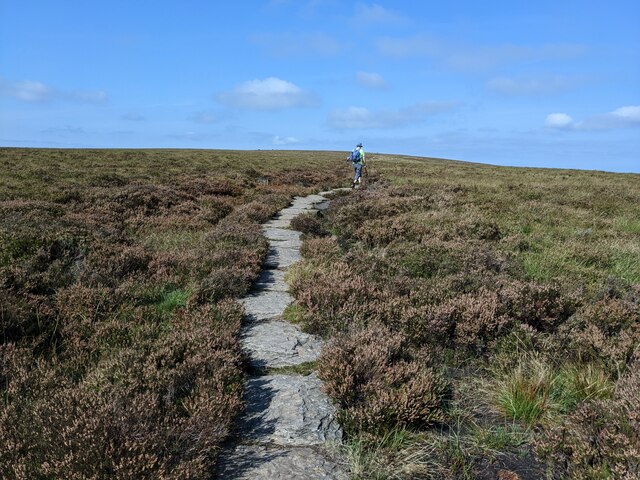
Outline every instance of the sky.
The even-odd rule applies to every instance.
[[[640,1],[538,0],[534,2],[461,0],[427,1],[242,0],[238,1],[0,0],[0,146],[56,147],[350,150],[361,141],[366,151],[447,158],[502,165],[591,169],[640,173]]]

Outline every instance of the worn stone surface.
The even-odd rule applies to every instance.
[[[245,386],[244,398],[246,410],[238,425],[238,441],[222,454],[217,474],[220,479],[273,479],[346,480],[348,469],[334,451],[331,455],[325,447],[327,443],[339,443],[343,433],[335,419],[335,408],[321,389],[321,382],[314,373],[308,376],[294,375],[270,375],[250,377]],[[322,342],[320,338],[303,333],[297,326],[281,320],[281,315],[293,299],[284,280],[285,270],[300,259],[301,233],[290,229],[290,221],[300,213],[317,211],[313,206],[326,207],[325,197],[318,195],[295,198],[290,207],[282,210],[277,217],[263,224],[263,231],[270,245],[263,270],[254,286],[254,292],[241,300],[247,316],[239,339],[252,365],[261,369],[286,367],[316,360],[320,355]]]
[[[307,210],[301,211],[295,210],[297,211],[286,211],[288,212],[283,211],[280,215],[278,219],[291,221],[292,220],[296,217],[302,213],[309,213],[314,211],[316,210]]]
[[[259,368],[277,368],[296,365],[317,360],[321,352],[322,344],[321,339],[315,336],[304,333],[296,326],[286,321],[253,322],[244,327],[240,337],[243,348],[248,354],[252,365]]]
[[[255,320],[260,321],[275,318],[281,316],[285,309],[294,299],[289,293],[278,291],[263,291],[256,292],[240,300],[244,307],[246,316],[250,320]]]
[[[284,240],[271,240],[270,243],[271,246],[278,247],[283,248],[281,247],[301,249],[302,242],[301,238],[290,238],[292,239]]]
[[[307,213],[313,210],[313,207],[310,205],[295,205],[295,204],[291,206],[284,209],[279,212],[280,215],[287,213],[293,213],[298,214],[303,213]]]
[[[298,197],[294,198],[293,205],[298,205],[303,204],[314,205],[327,199],[323,196],[318,194],[313,194],[305,197]]]
[[[263,228],[287,228],[290,226],[291,220],[289,219],[285,219],[275,218],[268,221],[263,224]]]
[[[284,375],[272,375],[250,378],[245,386],[245,415],[241,422],[241,429],[244,438],[256,443],[289,446],[302,446],[317,445],[326,442],[339,442],[342,437],[342,431],[335,419],[335,408],[321,389],[322,383],[314,373],[308,376]]]
[[[256,445],[239,445],[220,463],[218,471],[218,478],[223,479],[254,480],[345,480],[349,478],[345,468],[335,454],[324,449],[307,447],[291,448],[278,448]]]
[[[258,278],[254,284],[254,289],[258,291],[264,290],[286,292],[289,290],[289,286],[285,281],[285,273],[283,270],[273,269],[265,269],[260,273]]]
[[[265,236],[268,240],[283,241],[300,240],[301,233],[297,231],[283,228],[263,227],[263,231]]]
[[[277,242],[272,242],[263,265],[267,268],[286,268],[301,260],[300,250],[299,247],[289,248],[291,247],[282,247],[277,244]]]
[[[315,209],[319,211],[322,211],[327,210],[330,204],[331,203],[327,200],[324,201],[319,203],[315,205]]]

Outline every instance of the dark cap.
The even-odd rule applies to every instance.
[[[357,146],[358,147],[362,147],[363,146],[362,143],[358,143]]]

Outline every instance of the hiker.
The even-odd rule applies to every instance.
[[[347,160],[351,161],[353,165],[355,173],[351,188],[355,188],[356,184],[360,184],[361,180],[362,168],[366,167],[365,158],[365,154],[362,143],[358,143],[356,147],[352,152],[347,158]]]

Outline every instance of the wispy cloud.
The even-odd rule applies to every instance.
[[[356,76],[356,80],[359,85],[369,88],[374,89],[385,89],[389,87],[388,83],[381,75],[377,73],[363,72],[357,72]]]
[[[295,137],[291,136],[287,136],[283,137],[277,135],[273,137],[272,142],[273,145],[283,146],[286,145],[290,145],[299,143],[299,140]]]
[[[346,44],[332,36],[322,32],[304,32],[300,33],[288,32],[280,32],[278,33],[269,32],[254,34],[249,37],[250,41],[266,51],[269,55],[277,57],[302,56],[307,55],[326,57],[330,57],[338,55],[344,52],[347,48]]]
[[[85,129],[81,127],[74,126],[68,125],[57,127],[50,127],[43,130],[42,129],[42,133],[51,133],[65,135],[84,135],[87,133]]]
[[[584,53],[584,46],[572,44],[551,44],[536,46],[524,46],[511,44],[493,45],[478,45],[464,44],[428,35],[416,35],[411,37],[400,38],[384,37],[379,39],[376,44],[379,53],[385,56],[396,58],[423,57],[432,58],[448,67],[460,70],[487,70],[505,64],[518,62],[540,60],[563,59],[575,57]]]
[[[343,109],[335,109],[329,112],[328,119],[329,126],[335,129],[363,129],[392,128],[404,126],[422,121],[427,117],[434,114],[450,111],[456,108],[458,104],[453,102],[425,102],[398,109],[387,109],[375,111],[370,110],[364,107],[353,106]]]
[[[189,121],[190,120],[196,123],[205,124],[211,124],[215,123],[219,121],[219,117],[216,112],[208,111],[201,111],[195,113],[189,117]]]
[[[13,82],[0,78],[0,91],[2,94],[10,96],[22,101],[29,102],[45,102],[51,100],[55,95],[55,90],[41,82],[29,80]]]
[[[124,114],[120,117],[124,120],[137,122],[146,120],[146,118],[142,115],[136,112],[128,112]]]
[[[314,96],[309,92],[290,82],[274,77],[269,77],[262,80],[253,80],[242,83],[231,90],[218,95],[218,100],[224,104],[234,107],[259,110],[275,110],[288,108],[313,106],[316,102]]]
[[[640,127],[640,105],[634,106],[626,106],[620,107],[610,112],[589,117],[581,121],[575,121],[572,117],[565,113],[553,113],[547,116],[545,122],[545,126],[549,128],[555,129],[579,131],[588,131],[609,130],[621,128]]]
[[[397,12],[384,7],[376,3],[370,4],[360,3],[356,5],[356,21],[364,23],[372,23],[398,25],[404,24],[408,21],[407,17]]]
[[[85,103],[104,103],[108,100],[108,96],[105,91],[97,90],[71,90],[67,91],[54,88],[39,81],[30,80],[16,81],[10,81],[0,76],[0,94],[6,96],[12,97],[21,101],[33,103],[43,103],[55,100],[60,100],[75,101]]]
[[[581,82],[577,79],[559,75],[539,75],[537,76],[505,77],[497,77],[492,79],[487,82],[487,88],[492,91],[502,94],[512,96],[530,96],[549,95],[568,91],[576,87]]]
[[[76,91],[66,92],[61,92],[61,96],[73,100],[81,102],[90,103],[104,103],[108,101],[108,96],[106,92],[101,90],[94,91],[88,90],[80,90]]]
[[[211,139],[214,136],[211,134],[206,134],[190,131],[185,131],[187,132],[182,132],[166,134],[165,137],[169,139],[174,140],[194,142],[200,142]]]

